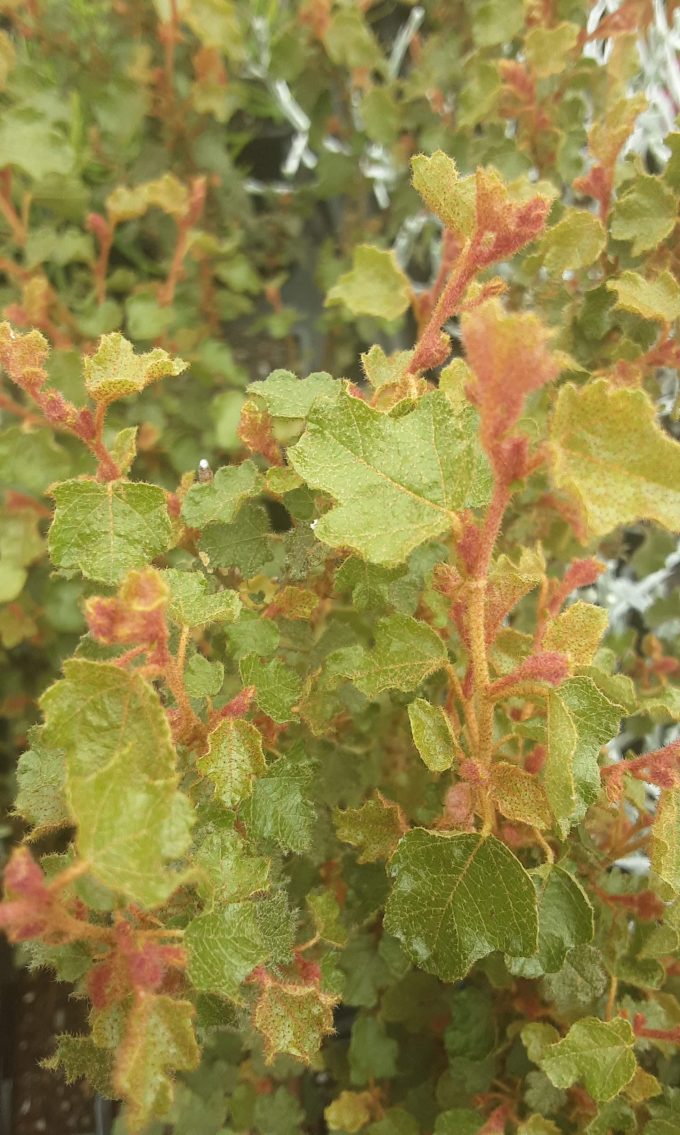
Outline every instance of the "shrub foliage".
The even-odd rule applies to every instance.
[[[617,573],[634,580],[662,569],[680,525],[680,448],[673,436],[672,372],[678,363],[678,133],[667,138],[664,165],[629,144],[645,114],[636,44],[654,15],[647,0],[628,0],[594,26],[586,0],[453,4],[253,3],[204,0],[72,4],[38,1],[3,5],[0,209],[4,221],[2,363],[0,622],[10,743],[20,754],[0,923],[27,965],[49,967],[89,1002],[89,1033],[59,1038],[51,1065],[124,1104],[119,1131],[288,1134],[319,1130],[386,1135],[669,1133],[680,1124],[680,914],[680,763],[676,596],[650,594],[629,626],[606,600]]]

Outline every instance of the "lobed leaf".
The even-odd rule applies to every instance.
[[[180,858],[189,845],[192,811],[188,801],[178,790],[175,753],[166,717],[154,688],[138,674],[125,671],[113,664],[71,659],[64,666],[64,677],[47,691],[40,702],[46,719],[42,737],[47,746],[65,752],[66,768],[65,792],[70,812],[77,826],[76,846],[79,855],[97,879],[143,906],[159,905],[179,886],[182,876],[169,870],[166,862]]]
[[[482,506],[488,499],[490,485],[488,471],[477,444],[474,412],[468,410],[456,415],[446,397],[436,391],[420,399],[413,410],[395,419],[377,412],[344,391],[335,399],[320,398],[313,404],[302,439],[288,451],[290,463],[310,487],[329,493],[338,503],[317,522],[314,535],[333,547],[349,547],[374,564],[397,564],[403,562],[414,548],[454,527],[457,512],[465,507]]]
[[[656,423],[653,404],[642,390],[612,389],[605,380],[599,380],[579,389],[569,383],[560,389],[550,429],[550,464],[555,484],[575,500],[591,536],[600,537],[620,525],[643,519],[653,520],[672,531],[680,529],[680,445],[662,432]]]
[[[119,583],[129,570],[142,567],[167,550],[171,543],[172,533],[164,490],[154,485],[121,481],[103,483],[87,480],[70,480],[53,486],[51,493],[57,505],[48,538],[49,553],[55,565],[65,571],[79,570],[87,578],[111,585]]]
[[[475,962],[495,950],[501,950],[513,957],[533,955],[536,949],[538,930],[536,894],[531,879],[513,853],[497,839],[476,834],[448,835],[416,828],[404,836],[388,866],[394,884],[385,909],[385,927],[399,940],[414,963],[445,981],[457,981],[464,977]]]

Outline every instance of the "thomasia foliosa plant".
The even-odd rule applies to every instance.
[[[12,506],[46,528],[50,561],[59,578],[84,580],[85,632],[40,700],[41,720],[19,762],[17,809],[27,833],[6,864],[0,924],[32,964],[50,966],[88,1002],[90,1032],[60,1037],[52,1065],[124,1104],[124,1129],[138,1133],[180,1115],[182,1101],[218,1093],[218,1130],[319,1130],[389,1135],[638,1131],[667,1135],[679,1124],[680,742],[662,736],[678,719],[677,662],[652,635],[636,653],[609,633],[607,608],[594,601],[610,543],[624,527],[651,539],[680,528],[680,446],[657,419],[657,374],[677,362],[677,247],[671,226],[650,257],[624,250],[623,214],[611,211],[612,172],[623,138],[595,161],[579,191],[593,202],[551,219],[552,187],[525,177],[509,183],[488,165],[463,178],[443,151],[412,159],[413,185],[442,229],[441,266],[430,289],[414,288],[392,252],[364,244],[328,299],[354,315],[394,319],[411,306],[414,344],[390,353],[377,343],[362,355],[362,381],[320,371],[301,377],[281,368],[248,386],[234,462],[187,471],[175,488],[133,478],[137,429],[109,427],[109,408],[157,382],[177,382],[186,364],[160,346],[140,353],[118,332],[106,333],[82,358],[83,399],[72,402],[48,378],[48,342],[40,331],[0,327],[0,360],[25,427],[80,441],[92,465],[50,485],[44,507],[16,494]],[[639,332],[644,344],[587,372],[572,344],[531,308],[529,288],[518,308],[508,265],[520,280],[545,261],[594,272],[601,306],[623,312],[630,342]],[[629,194],[653,179],[663,200],[677,189],[677,175],[636,173]],[[630,721],[630,737],[657,735],[660,745],[615,746]]]

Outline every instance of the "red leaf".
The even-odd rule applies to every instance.
[[[482,441],[487,452],[508,464],[509,454],[498,448],[501,440],[506,437],[519,418],[527,395],[553,380],[559,372],[559,365],[547,347],[550,334],[534,314],[507,314],[498,300],[493,300],[462,317],[462,337],[468,360],[474,372],[476,381],[469,393],[480,412]],[[506,474],[517,475],[513,469],[507,469]]]

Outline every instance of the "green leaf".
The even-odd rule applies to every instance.
[[[401,124],[401,111],[393,86],[374,86],[364,94],[361,103],[361,115],[366,133],[371,140],[381,145],[392,146],[399,132]]]
[[[368,1085],[373,1079],[385,1079],[394,1077],[397,1073],[397,1060],[399,1049],[398,1042],[387,1036],[384,1027],[377,1017],[362,1012],[355,1019],[352,1029],[349,1049],[350,1083],[355,1086]]]
[[[538,928],[536,895],[531,879],[515,856],[497,838],[471,834],[450,836],[416,828],[403,837],[389,865],[394,884],[385,910],[385,926],[402,944],[410,958],[422,968],[446,981],[461,980],[477,960],[497,949],[514,957],[534,955],[536,949]]]
[[[373,1097],[371,1092],[358,1092],[342,1091],[338,1097],[324,1110],[324,1117],[329,1131],[333,1132],[337,1131],[342,1132],[346,1135],[353,1135],[364,1127],[370,1120],[373,1109]]]
[[[174,359],[164,350],[156,348],[146,354],[135,355],[133,345],[117,331],[101,337],[95,354],[83,357],[83,367],[85,388],[92,399],[99,404],[106,405],[116,400],[141,391],[150,384],[167,376],[176,376],[186,370],[188,364],[180,359]]]
[[[588,1125],[586,1129],[586,1135],[609,1135],[613,1131],[619,1132],[634,1131],[638,1130],[635,1114],[630,1106],[622,1099],[616,1098],[599,1109],[598,1114]],[[647,1126],[644,1131],[650,1131]]]
[[[333,817],[337,835],[340,840],[360,849],[357,859],[358,863],[370,863],[386,859],[391,856],[404,832],[404,821],[398,806],[378,795],[377,799],[368,801],[357,809],[336,810]]]
[[[297,912],[290,907],[285,890],[280,887],[256,903],[256,913],[263,940],[266,945],[268,961],[276,965],[286,965],[292,962],[297,924]]]
[[[650,280],[633,271],[625,271],[616,279],[607,282],[606,287],[615,293],[617,298],[615,306],[631,312],[644,318],[666,323],[671,323],[680,316],[680,285],[670,271],[665,270]]]
[[[476,189],[474,177],[460,178],[454,161],[439,149],[429,157],[423,154],[417,155],[411,159],[413,185],[422,198],[427,208],[439,218],[445,227],[458,234],[463,240],[471,236],[476,224]]]
[[[254,1110],[256,1124],[260,1132],[264,1135],[269,1132],[276,1132],[276,1135],[298,1135],[304,1126],[305,1118],[305,1113],[298,1099],[293,1091],[281,1086],[273,1092],[257,1096]],[[224,1100],[223,1092],[220,1098]]]
[[[302,380],[288,370],[276,369],[265,380],[251,383],[248,387],[248,393],[262,400],[271,418],[290,419],[306,418],[315,399],[321,395],[334,396],[340,388],[339,382],[326,372],[315,372]]]
[[[31,736],[32,747],[20,756],[17,767],[18,790],[15,805],[16,812],[33,826],[34,837],[49,829],[70,823],[71,819],[65,793],[65,755],[63,750],[48,748],[43,742],[40,729],[35,729]]]
[[[54,437],[51,431],[44,429],[28,429],[18,426],[13,426],[0,432],[0,481],[6,486],[22,489],[36,495],[42,495],[50,485],[67,477],[72,468],[72,461],[66,450]]]
[[[534,26],[528,31],[525,41],[526,54],[532,69],[538,78],[544,78],[562,73],[567,67],[568,57],[578,45],[581,32],[579,25],[571,22],[561,22],[552,27]]]
[[[380,620],[376,627],[373,648],[367,651],[360,647],[350,647],[343,651],[339,651],[333,656],[337,661],[337,671],[349,678],[366,697],[374,698],[389,688],[407,692],[414,689],[431,674],[445,665],[447,658],[446,648],[442,640],[430,626],[406,615],[394,614]]]
[[[273,557],[269,520],[265,507],[248,501],[239,511],[235,520],[230,524],[212,523],[202,534],[199,544],[202,559],[211,567],[236,567],[245,578],[250,578],[262,569]]]
[[[490,786],[493,799],[500,812],[510,820],[530,825],[541,831],[551,826],[552,816],[547,796],[544,787],[536,777],[521,767],[505,761],[495,761],[491,768],[491,782]]]
[[[250,795],[255,778],[266,773],[266,765],[262,747],[262,739],[257,729],[251,724],[240,719],[225,719],[208,736],[208,752],[198,760],[197,768],[201,775],[207,777],[213,785],[218,799],[228,808],[233,808]]]
[[[450,998],[451,1018],[444,1034],[444,1044],[450,1060],[462,1057],[472,1060],[481,1060],[493,1050],[497,1040],[493,1001],[488,991],[471,986],[455,989]]]
[[[634,256],[656,248],[672,231],[677,221],[677,205],[675,195],[664,184],[660,178],[645,174],[638,174],[615,202],[610,225],[611,234],[614,239],[632,242],[632,252]]]
[[[409,308],[411,289],[410,282],[398,264],[393,252],[362,244],[354,248],[352,269],[342,275],[327,294],[326,305],[342,304],[357,316],[365,315],[388,320],[395,320]]]
[[[337,65],[350,69],[367,67],[372,69],[381,58],[380,49],[368,26],[361,10],[349,6],[336,11],[324,33],[323,40],[330,59]]]
[[[408,711],[414,743],[424,763],[431,771],[438,772],[446,771],[452,764],[457,751],[449,718],[441,707],[435,706],[423,699],[418,698],[409,704]]]
[[[600,778],[598,757],[601,745],[613,738],[618,732],[622,711],[621,707],[609,701],[589,677],[577,677],[568,680],[548,695],[548,749],[544,772],[544,782],[548,797],[560,833],[563,839],[571,826],[581,820],[600,793]]]
[[[554,1003],[558,1013],[582,1013],[584,1009],[592,1005],[607,987],[609,979],[601,954],[596,948],[588,945],[582,945],[569,950],[562,969],[558,973],[546,976],[544,982],[547,998]]]
[[[45,117],[31,110],[17,107],[5,107],[0,124],[0,168],[15,166],[37,182],[51,175],[65,175],[71,172],[75,163],[75,154],[65,135]]]
[[[0,603],[10,603],[19,596],[26,582],[28,566],[44,555],[44,542],[38,528],[38,513],[32,509],[25,509],[20,505],[0,511]]]
[[[194,1007],[187,1001],[180,1001],[166,995],[145,995],[137,1000],[130,1012],[125,1038],[116,1058],[114,1081],[117,1093],[126,1100],[128,1125],[134,1130],[143,1128],[153,1119],[167,1116],[173,1097],[172,1072],[192,1070],[198,1064],[200,1055],[193,1029]]]
[[[420,1127],[413,1115],[401,1108],[395,1107],[388,1110],[381,1119],[369,1126],[366,1131],[366,1135],[420,1135]],[[456,1135],[469,1135],[464,1131],[454,1133]]]
[[[295,715],[295,710],[302,693],[302,680],[293,670],[278,659],[273,659],[266,662],[252,653],[241,660],[240,667],[241,678],[244,686],[254,686],[256,690],[255,698],[260,709],[278,723],[284,723],[293,719]]]
[[[312,893],[307,896],[307,904],[311,913],[316,933],[321,939],[333,945],[342,946],[347,943],[347,931],[341,919],[341,909],[337,899],[331,890],[326,888]]]
[[[582,1082],[594,1100],[605,1102],[617,1095],[633,1078],[637,1066],[633,1050],[634,1036],[630,1023],[621,1017],[607,1022],[588,1016],[576,1022],[562,1040],[548,1047],[539,1063],[557,1088],[568,1088],[577,1080]]]
[[[180,883],[183,877],[168,870],[165,861],[180,858],[190,841],[191,808],[187,799],[177,791],[176,757],[167,720],[155,689],[139,675],[111,664],[72,659],[64,664],[64,679],[52,686],[40,699],[45,717],[43,739],[47,747],[64,750],[66,757],[66,797],[77,826],[76,849],[97,879],[143,906],[154,906],[164,901]]]
[[[602,222],[587,210],[581,209],[569,209],[555,226],[548,230],[541,243],[545,267],[552,274],[559,275],[568,270],[579,270],[592,266],[603,251],[606,244],[606,233]]]
[[[154,485],[121,481],[103,483],[87,480],[69,480],[53,487],[51,494],[56,502],[56,510],[48,540],[49,553],[55,565],[66,571],[78,569],[87,578],[111,585],[119,583],[129,570],[142,567],[169,548],[172,534],[164,490]]]
[[[421,543],[452,529],[459,509],[486,504],[490,486],[488,468],[478,446],[476,416],[471,409],[456,415],[445,395],[435,391],[421,398],[412,411],[396,419],[382,414],[343,391],[335,400],[321,398],[313,404],[302,440],[289,450],[289,462],[311,487],[329,493],[338,503],[317,522],[315,536],[333,547],[348,547],[375,564],[399,564]]]
[[[244,901],[230,903],[193,919],[186,928],[183,943],[188,955],[187,977],[196,990],[238,999],[240,986],[251,971],[266,960],[268,952],[257,915],[257,906],[255,902]]]
[[[475,45],[479,48],[487,47],[503,43],[509,43],[522,29],[524,22],[524,7],[521,0],[511,0],[499,7],[493,0],[482,0],[475,4],[471,12],[473,22],[472,27],[472,32]]]
[[[255,892],[268,890],[271,861],[267,857],[248,855],[246,842],[233,830],[210,831],[198,845],[195,854],[195,860],[199,870],[198,887],[199,893],[206,902],[214,901],[215,905],[247,898]]]
[[[464,1108],[454,1108],[440,1113],[437,1117],[434,1129],[434,1135],[477,1135],[483,1124],[482,1117],[472,1109]]]
[[[168,569],[160,574],[170,590],[169,615],[180,626],[195,628],[212,622],[229,623],[236,621],[241,610],[241,601],[236,591],[227,588],[210,592],[208,580],[197,572]]]
[[[567,656],[572,667],[587,667],[592,663],[609,621],[608,613],[604,608],[578,600],[563,611],[553,620],[549,622],[544,636],[542,646],[545,651],[557,651]]]
[[[268,767],[266,773],[255,781],[252,794],[242,809],[243,818],[250,835],[262,840],[276,844],[283,849],[300,853],[308,850],[311,844],[316,811],[309,797],[309,786],[313,776],[313,765],[295,749]]]
[[[650,850],[651,863],[656,874],[676,892],[680,894],[680,789],[668,789],[663,792],[658,803],[652,831]]]
[[[243,502],[260,491],[261,483],[261,476],[253,461],[247,460],[239,465],[227,466],[218,469],[211,482],[197,483],[191,486],[182,504],[182,518],[188,526],[200,529],[215,523],[228,524],[234,519]]]
[[[323,1038],[333,1032],[333,1008],[337,999],[312,986],[271,983],[264,987],[258,999],[254,1014],[254,1023],[263,1035],[267,1060],[270,1064],[278,1054],[287,1054],[309,1064],[320,1048]]]
[[[224,665],[218,661],[210,661],[201,654],[197,653],[187,663],[184,674],[185,688],[190,697],[194,698],[213,697],[219,693],[224,683]]]
[[[254,654],[262,658],[270,656],[277,650],[280,639],[280,633],[278,628],[272,620],[260,618],[256,613],[244,608],[236,622],[225,627],[226,635],[232,655],[237,661],[249,654]]]
[[[62,1034],[57,1039],[56,1049],[52,1056],[43,1063],[44,1067],[61,1072],[67,1084],[72,1084],[81,1078],[86,1080],[89,1087],[107,1098],[112,1098],[115,1093],[112,1082],[113,1066],[111,1052],[96,1045],[90,1037]]]
[[[599,380],[579,389],[569,383],[560,389],[551,426],[550,460],[555,484],[570,495],[578,505],[590,534],[595,538],[604,535],[620,525],[643,519],[653,520],[672,531],[680,528],[680,446],[656,425],[654,406],[644,391],[612,387],[604,380]]]
[[[397,580],[406,576],[405,567],[388,568],[368,563],[356,556],[349,556],[335,574],[335,584],[338,591],[351,590],[353,604],[360,610],[370,610],[386,606],[390,598],[390,585]]]
[[[562,967],[570,948],[591,942],[594,930],[594,919],[592,907],[582,887],[567,871],[560,867],[547,865],[530,872],[537,892],[538,904],[538,949],[535,958],[511,961],[510,968],[512,972],[524,977],[537,977],[543,974],[558,972]]]
[[[155,295],[140,293],[129,296],[125,302],[125,317],[126,329],[130,337],[137,342],[152,341],[162,337],[172,325],[175,316],[172,308],[160,303]]]

